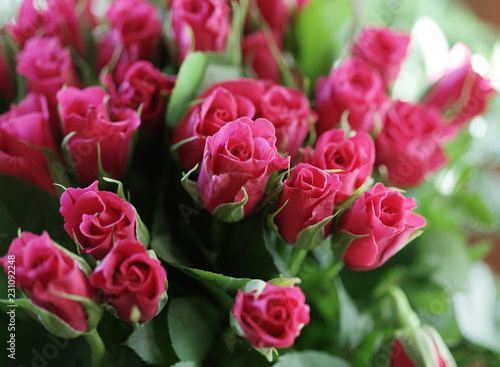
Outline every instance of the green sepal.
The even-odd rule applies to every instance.
[[[244,206],[248,200],[248,195],[244,187],[242,187],[243,193],[244,193],[244,197],[241,201],[232,203],[227,203],[219,205],[212,213],[214,216],[222,221],[230,223],[237,222],[244,218]]]
[[[197,164],[181,178],[181,184],[184,188],[186,191],[200,207],[204,207],[204,206],[201,200],[197,184],[197,182],[189,179],[190,175],[195,172],[198,168],[199,164]]]
[[[324,231],[324,227],[330,223],[333,219],[334,215],[322,219],[322,221],[314,225],[312,225],[304,229],[299,233],[295,246],[297,249],[311,250],[323,242],[325,238]]]
[[[335,258],[342,259],[344,254],[346,250],[353,240],[364,237],[369,236],[369,234],[361,235],[356,235],[344,230],[341,230],[334,233],[331,240],[333,250]]]
[[[279,278],[275,278],[268,281],[268,283],[269,283],[280,286],[281,287],[292,287],[296,285],[301,283],[301,279],[297,277],[287,278],[285,278],[282,274]]]

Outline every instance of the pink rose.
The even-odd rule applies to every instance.
[[[253,121],[249,118],[240,118],[225,125],[213,136],[207,136],[204,155],[198,180],[198,187],[203,205],[208,211],[213,212],[222,204],[239,202],[244,199],[244,188],[248,196],[248,200],[243,208],[245,216],[251,214],[257,207],[265,192],[266,185],[270,175],[276,170],[285,169],[288,165],[288,159],[281,157],[276,148],[276,140],[274,127],[268,120],[260,119]]]
[[[448,116],[447,118],[450,122],[450,134],[456,134],[459,128],[476,116],[482,114],[486,109],[491,98],[496,92],[491,86],[491,82],[484,78],[474,71],[470,63],[470,59],[467,59],[461,66],[449,71],[440,79],[434,84],[424,98],[423,103],[428,106],[432,106],[440,109],[442,113]]]
[[[264,87],[260,82],[247,79],[241,79],[232,83],[228,82],[214,85],[207,90],[198,98],[203,101],[193,106],[177,127],[173,137],[173,144],[179,143],[183,140],[196,137],[196,139],[182,145],[178,150],[181,165],[186,169],[190,169],[202,160],[206,138],[215,134],[224,125],[241,117],[245,117],[254,118],[256,111],[255,103],[261,99],[264,91]]]
[[[367,27],[361,31],[352,47],[352,51],[353,55],[358,56],[377,70],[381,75],[385,85],[390,85],[396,78],[401,68],[401,65],[407,53],[407,49],[410,42],[410,38],[408,34],[394,31],[386,27],[379,28],[371,27]]]
[[[19,74],[26,78],[29,90],[45,95],[49,104],[53,106],[56,105],[56,93],[64,86],[77,86],[79,82],[72,62],[70,50],[62,46],[60,42],[57,38],[47,38],[33,37],[26,42],[24,50],[18,54],[17,59],[18,63],[16,69]]]
[[[249,289],[248,284],[244,291],[238,290],[235,302],[232,309],[232,313],[239,326],[239,333],[256,348],[286,348],[293,345],[302,328],[310,322],[309,307],[305,302],[305,297],[300,287],[281,287],[277,285],[260,281],[262,289]]]
[[[49,149],[59,156],[59,150],[50,132],[49,119],[49,113],[46,98],[42,95],[29,93],[18,106],[12,105],[9,111],[0,116],[0,173],[20,177],[54,194],[55,192],[46,155],[39,149]]]
[[[90,285],[86,274],[81,270],[77,261],[55,246],[47,232],[43,232],[41,236],[26,232],[22,232],[20,237],[13,240],[6,255],[0,259],[6,273],[9,268],[9,255],[15,255],[15,271],[16,287],[23,289],[33,304],[48,311],[61,319],[73,329],[79,332],[85,332],[88,328],[88,316],[83,305],[77,301],[69,299],[62,294],[72,295],[91,299],[95,299],[96,294]]]
[[[131,65],[125,73],[123,81],[119,85],[115,85],[112,77],[107,74],[106,81],[107,86],[110,91],[110,107],[114,111],[126,108],[137,110],[141,107],[141,128],[145,127],[147,128],[158,127],[164,119],[166,103],[165,98],[170,95],[174,86],[176,77],[163,74],[148,61],[140,60]]]
[[[133,134],[141,122],[137,111],[127,108],[113,111],[110,115],[106,104],[107,94],[102,87],[89,87],[82,90],[75,88],[69,87],[58,91],[57,97],[64,135],[73,134],[67,142],[67,148],[73,164],[79,177],[83,183],[90,183],[98,177],[98,147],[100,147],[100,155],[102,166],[105,172],[110,173],[115,178],[121,177],[125,170],[130,152]]]
[[[348,197],[355,193],[355,191],[361,187],[372,174],[375,158],[375,145],[372,138],[367,133],[360,131],[351,137],[345,139],[345,134],[344,130],[338,129],[333,129],[323,133],[316,143],[314,151],[308,147],[305,152],[304,157],[304,161],[323,170],[343,170],[336,173],[342,183],[342,186],[336,195],[336,204],[340,204]]]
[[[328,78],[320,77],[316,85],[316,110],[318,114],[318,121],[316,125],[316,130],[319,136],[326,131],[338,126],[344,113],[349,111],[348,120],[349,124],[353,130],[371,132],[374,128],[375,114],[379,113],[384,102],[387,98],[384,93],[384,87],[379,74],[361,59],[357,58],[348,58],[337,68],[332,69]]]
[[[387,169],[389,181],[395,185],[407,187],[418,185],[430,174],[436,171],[445,164],[446,158],[442,148],[445,137],[446,127],[438,110],[433,107],[396,101],[388,109],[383,120],[383,128],[376,140],[376,166],[384,165]]]
[[[229,15],[229,7],[226,0],[172,0],[171,8],[172,26],[179,52],[179,61],[184,60],[190,50],[199,51],[209,51],[224,52],[228,35],[231,31],[231,27]]]
[[[35,36],[57,37],[63,45],[75,47],[77,51],[83,54],[87,53],[86,36],[85,32],[88,32],[96,26],[96,21],[91,11],[91,0],[47,0],[44,7],[34,0],[24,0],[21,5],[14,23],[7,23],[6,28],[13,37],[19,44],[21,49],[24,47],[27,40]]]
[[[98,190],[98,180],[91,185],[86,188],[68,188],[61,196],[60,201],[61,205],[60,212],[65,221],[64,228],[74,241],[78,243],[82,253],[91,255],[98,260],[102,260],[113,247],[114,242],[123,239],[136,239],[136,215],[134,207],[115,193]]]
[[[278,50],[282,52],[282,43],[281,36],[277,33],[273,33],[269,37],[272,39],[268,42],[265,31],[259,31],[244,37],[242,47],[243,57],[257,78],[262,79],[268,79],[273,81],[279,83],[281,79],[280,69],[272,52],[270,47],[269,42],[274,42]]]
[[[115,0],[107,11],[107,15],[111,24],[112,30],[116,30],[120,36],[121,43],[128,52],[132,51],[136,55],[138,59],[153,61],[158,57],[159,48],[161,37],[161,24],[156,6],[146,0]]]
[[[255,0],[259,11],[264,21],[268,24],[271,29],[281,35],[283,34],[287,26],[288,17],[288,13],[287,0],[276,0],[272,1],[266,0]]]
[[[363,192],[355,202],[352,208],[346,211],[343,215],[338,229],[346,231],[354,235],[363,237],[354,239],[347,248],[343,256],[343,260],[347,267],[359,271],[370,270],[379,267],[404,246],[414,232],[426,224],[425,218],[410,211],[417,207],[413,198],[405,198],[400,192],[386,188],[383,184],[377,183],[370,190]]]
[[[276,205],[276,209],[281,209],[274,219],[280,234],[288,243],[295,244],[300,233],[309,227],[319,223],[328,217],[333,216],[334,208],[335,196],[342,184],[336,174],[332,175],[325,172],[318,168],[305,163],[301,163],[291,170],[289,179],[285,180],[283,191]],[[325,236],[330,233],[331,225],[331,221],[323,229],[323,235]]]
[[[167,274],[160,261],[149,256],[144,246],[134,240],[120,240],[111,250],[101,263],[96,267],[90,278],[90,283],[101,291],[102,300],[112,306],[116,312],[117,317],[127,322],[142,322],[150,320],[161,310],[160,305],[161,301],[166,299],[166,284]],[[135,309],[139,311],[138,319],[135,319]]]

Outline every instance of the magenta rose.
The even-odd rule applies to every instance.
[[[256,348],[286,348],[293,345],[302,328],[310,322],[309,307],[305,302],[305,295],[299,287],[282,287],[274,284],[261,281],[252,281],[246,284],[244,291],[238,290],[235,302],[232,309],[232,313],[237,323],[236,328],[238,333]]]
[[[60,42],[57,38],[47,38],[33,37],[26,42],[24,50],[17,55],[17,72],[27,79],[28,90],[43,94],[51,107],[56,105],[56,93],[64,86],[77,86],[79,83],[77,75],[73,65],[70,50],[62,46]]]
[[[372,138],[367,133],[360,131],[353,136],[346,139],[344,130],[338,129],[333,129],[323,133],[316,143],[314,151],[307,147],[304,156],[304,161],[323,170],[343,170],[336,173],[342,183],[342,186],[336,195],[336,204],[340,204],[348,197],[355,193],[355,191],[361,187],[372,174],[375,158],[375,145]]]
[[[407,53],[408,46],[410,42],[410,38],[408,34],[394,31],[386,27],[377,28],[373,27],[367,27],[361,31],[352,47],[352,54],[363,59],[380,73],[385,85],[390,85],[396,78],[401,68],[401,65]]]
[[[107,15],[111,24],[112,30],[117,31],[120,37],[121,43],[126,50],[135,54],[138,59],[144,60],[155,61],[158,55],[161,37],[161,22],[159,16],[157,7],[146,0],[115,0],[107,11]]]
[[[281,157],[276,149],[276,140],[274,127],[268,120],[260,119],[253,121],[249,118],[240,118],[225,125],[213,136],[207,137],[203,159],[198,180],[198,187],[202,203],[208,211],[213,212],[222,204],[241,202],[245,196],[243,188],[248,196],[248,200],[243,208],[243,212],[246,217],[256,209],[264,194],[267,182],[270,176],[275,170],[288,168],[288,159]]]
[[[150,257],[145,247],[135,240],[119,240],[100,264],[94,270],[90,278],[90,283],[100,290],[102,300],[112,306],[116,312],[117,317],[127,322],[143,322],[152,319],[161,309],[162,303],[166,298],[166,283],[167,275],[165,270],[158,259]],[[133,314],[138,311],[138,315]]]
[[[67,148],[72,162],[81,181],[87,184],[94,181],[99,175],[98,161],[99,157],[98,153],[99,147],[102,167],[104,171],[110,174],[115,178],[121,177],[125,171],[131,149],[133,135],[141,123],[140,117],[136,111],[129,108],[117,109],[109,113],[106,102],[108,95],[102,87],[89,87],[82,90],[75,88],[69,87],[58,91],[57,97],[64,135],[72,134],[67,141]]]
[[[440,79],[434,84],[424,98],[423,103],[428,106],[432,106],[438,108],[442,113],[446,115],[450,123],[451,134],[455,134],[459,128],[476,116],[480,115],[485,111],[492,96],[496,93],[489,80],[484,78],[474,71],[468,58],[461,66],[449,71]]]
[[[288,0],[276,0],[272,1],[264,0],[255,0],[255,2],[262,18],[269,26],[273,31],[277,32],[277,34],[282,35],[287,27],[288,15]]]
[[[347,120],[353,130],[370,132],[374,129],[376,114],[380,113],[382,106],[387,98],[384,93],[384,86],[378,73],[360,58],[355,57],[346,59],[338,68],[333,68],[328,78],[320,77],[316,84],[316,110],[318,114],[318,121],[316,125],[316,130],[319,136],[326,131],[338,126],[344,113],[349,112]]]
[[[24,48],[26,41],[35,36],[57,37],[65,46],[73,46],[79,52],[83,54],[87,53],[86,37],[85,32],[88,32],[96,26],[96,21],[94,16],[91,11],[91,0],[46,0],[45,7],[39,5],[37,0],[24,0],[21,5],[17,14],[16,21],[11,23],[7,23],[6,29],[18,43],[21,49]]]
[[[228,35],[231,31],[231,27],[229,13],[229,7],[226,0],[171,0],[171,7],[172,26],[178,48],[179,56],[180,61],[184,60],[189,51],[209,51],[224,52]]]
[[[190,169],[202,160],[206,138],[215,134],[224,125],[241,117],[245,117],[254,118],[256,111],[255,103],[261,100],[264,91],[264,87],[262,83],[248,79],[243,79],[235,81],[217,84],[211,87],[207,90],[198,98],[203,101],[193,106],[177,127],[173,137],[173,144],[195,137],[197,138],[180,146],[178,150],[178,155],[182,166],[186,169]]]
[[[12,105],[9,111],[0,116],[0,173],[15,176],[26,180],[54,194],[55,192],[46,155],[40,149],[50,149],[56,156],[60,155],[59,150],[50,132],[48,107],[45,97],[39,94],[29,93],[18,106]]]
[[[242,51],[244,59],[257,78],[262,79],[268,79],[273,81],[279,83],[281,79],[280,69],[271,50],[269,42],[275,42],[274,43],[277,50],[282,51],[282,43],[281,36],[275,32],[269,35],[270,40],[268,41],[265,31],[258,31],[244,37],[242,45]]]
[[[446,158],[442,147],[446,134],[446,126],[438,110],[433,107],[399,101],[395,101],[388,109],[383,120],[383,127],[376,140],[376,166],[384,165],[388,172],[388,179],[392,184],[403,187],[408,187],[418,185],[429,175],[441,168],[445,164]]]
[[[278,229],[281,236],[290,244],[296,244],[299,234],[304,230],[321,222],[327,218],[333,216],[334,208],[335,196],[342,185],[337,174],[331,175],[316,167],[305,163],[301,163],[291,170],[290,176],[284,183],[283,191],[276,205],[276,209],[280,209],[279,213],[274,217],[274,221]],[[331,231],[331,221],[322,229],[324,238]]]
[[[129,69],[125,72],[123,80],[120,85],[116,85],[109,74],[106,77],[106,83],[110,93],[110,105],[113,111],[119,110],[125,108],[129,108],[137,110],[141,107],[141,128],[150,128],[157,127],[164,119],[166,103],[165,99],[171,94],[174,86],[176,77],[163,74],[148,61],[140,60],[131,65]]]
[[[340,230],[346,231],[356,236],[365,236],[353,239],[347,248],[343,256],[343,260],[347,267],[354,270],[361,271],[370,270],[379,267],[404,246],[415,231],[425,226],[426,222],[423,217],[411,211],[417,207],[414,198],[406,198],[398,191],[389,189],[378,183],[369,190],[362,193],[354,203],[353,207],[344,213],[338,228]]]
[[[51,313],[61,319],[77,332],[84,332],[89,328],[87,312],[82,303],[68,298],[64,294],[95,300],[96,292],[90,285],[86,274],[80,269],[78,261],[64,252],[53,243],[47,232],[37,235],[27,232],[22,232],[20,237],[13,240],[6,255],[0,259],[6,273],[10,267],[9,260],[13,254],[15,258],[15,273],[16,287],[24,290],[33,304]]]
[[[60,197],[60,212],[65,221],[64,228],[74,241],[78,243],[82,253],[89,254],[97,260],[102,260],[113,247],[114,242],[123,239],[136,239],[136,212],[132,205],[114,193],[106,191],[99,191],[97,180],[87,188],[68,188]]]

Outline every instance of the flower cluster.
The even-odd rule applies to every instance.
[[[165,0],[161,6],[147,0],[113,0],[101,15],[94,14],[92,0],[45,0],[42,7],[36,0],[23,0],[15,19],[0,29],[0,174],[27,185],[40,195],[55,201],[64,220],[63,237],[48,230],[39,235],[26,231],[13,240],[0,262],[6,271],[15,256],[20,305],[39,318],[50,332],[67,338],[95,333],[104,309],[137,328],[160,319],[180,363],[202,365],[205,355],[187,355],[189,321],[176,335],[176,323],[210,317],[212,304],[217,304],[217,313],[230,314],[231,335],[237,334],[272,361],[275,348],[291,348],[305,327],[340,311],[327,302],[350,303],[336,274],[344,264],[352,273],[377,270],[420,233],[427,220],[416,212],[418,200],[399,189],[419,186],[446,164],[445,144],[455,139],[469,121],[484,112],[494,92],[491,83],[473,70],[468,50],[464,61],[441,76],[418,101],[395,100],[390,95],[412,44],[409,34],[380,26],[362,28],[336,64],[332,58],[322,76],[307,75],[300,57],[293,57],[292,24],[318,2],[303,0]],[[420,324],[406,326],[402,318],[385,342],[391,350],[391,366],[414,366],[425,353],[439,366],[453,366],[453,360],[436,331]],[[145,327],[126,342],[145,362],[173,366],[177,361],[160,361],[160,353],[149,354],[133,343],[155,333],[158,326]],[[167,269],[174,294],[167,318],[156,318],[167,301]],[[404,295],[395,300],[394,314],[416,316],[405,306]],[[196,208],[189,207],[196,220],[180,222],[187,197]],[[306,273],[303,265],[314,258],[316,268]],[[218,332],[224,321],[217,317],[210,326]],[[118,185],[117,193],[107,190],[111,182]],[[133,189],[127,199],[122,186]],[[183,301],[193,307],[180,308]]]

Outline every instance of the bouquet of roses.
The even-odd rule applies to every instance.
[[[157,3],[146,0],[114,0],[100,12],[91,0],[23,0],[15,17],[1,28],[0,59],[0,208],[5,294],[2,301],[8,326],[6,363],[56,364],[66,352],[64,365],[120,366],[145,365],[186,367],[207,366],[457,366],[454,358],[440,333],[440,325],[422,318],[406,285],[437,286],[421,267],[405,277],[404,272],[420,260],[398,253],[426,227],[425,210],[405,189],[419,187],[450,162],[445,147],[460,137],[470,121],[484,112],[495,93],[490,82],[471,67],[471,53],[461,42],[451,51],[463,56],[430,85],[418,101],[397,100],[391,94],[410,46],[410,34],[380,25],[358,27],[350,1],[170,0]],[[27,324],[26,312],[43,325],[53,343],[22,353],[26,342],[15,333]]]

